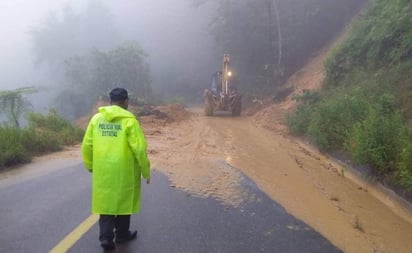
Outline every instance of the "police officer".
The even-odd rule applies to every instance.
[[[124,243],[137,237],[137,231],[129,231],[131,214],[139,212],[140,208],[141,178],[145,178],[148,185],[150,181],[150,162],[147,156],[147,144],[142,130],[136,118],[128,109],[128,91],[122,88],[115,88],[110,93],[111,106],[99,107],[98,113],[93,116],[88,125],[82,144],[82,155],[85,167],[92,173],[92,213],[100,214],[99,223],[100,233],[99,238],[101,245],[104,249],[114,249],[115,243]]]

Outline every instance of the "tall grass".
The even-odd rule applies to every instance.
[[[28,126],[24,128],[0,127],[0,168],[25,163],[31,161],[32,157],[35,155],[61,150],[64,145],[69,145],[77,143],[81,141],[83,134],[83,130],[73,126],[70,122],[58,115],[54,110],[45,115],[33,113],[28,116]]]
[[[400,184],[412,190],[412,129],[408,124],[403,112],[395,96],[393,86],[385,84],[387,80],[371,80],[363,83],[362,87],[355,85],[339,88],[325,90],[320,93],[320,99],[312,103],[302,102],[296,111],[290,114],[287,121],[292,133],[309,137],[321,150],[326,151],[344,150],[350,154],[354,160],[362,164],[368,164],[375,168],[380,175],[396,175]],[[397,82],[390,82],[396,86]],[[393,72],[388,70],[389,75]]]

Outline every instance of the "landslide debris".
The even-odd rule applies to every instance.
[[[185,107],[179,104],[169,104],[167,105],[156,106],[150,105],[142,105],[138,106],[134,105],[129,105],[129,111],[135,114],[139,121],[142,125],[144,129],[149,129],[148,126],[149,124],[151,129],[155,126],[159,127],[164,126],[173,122],[179,122],[183,120],[187,119],[191,117],[192,113],[186,110]],[[86,128],[89,121],[94,114],[98,112],[98,107],[106,106],[110,104],[110,102],[105,100],[98,100],[95,104],[89,114],[76,120],[75,125],[84,129]]]

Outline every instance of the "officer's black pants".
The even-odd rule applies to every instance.
[[[123,238],[128,236],[130,224],[130,219],[131,215],[100,215],[99,222],[100,233],[99,238],[100,241],[107,240],[112,241],[114,238],[114,231],[115,229],[117,239],[118,238]]]

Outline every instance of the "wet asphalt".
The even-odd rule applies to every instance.
[[[143,184],[142,209],[140,213],[132,216],[131,228],[139,231],[137,239],[125,244],[118,245],[115,250],[106,252],[151,252],[156,253],[169,252],[313,252],[342,252],[326,239],[303,222],[287,213],[284,208],[272,200],[249,179],[243,175],[242,184],[243,192],[255,198],[249,198],[236,207],[226,205],[213,198],[203,198],[170,187],[166,176],[155,170],[152,174],[152,185]],[[47,252],[51,249],[90,215],[90,176],[80,164],[14,183],[0,181],[0,252]],[[105,252],[99,247],[98,236],[98,225],[96,224],[83,235],[68,252]]]

